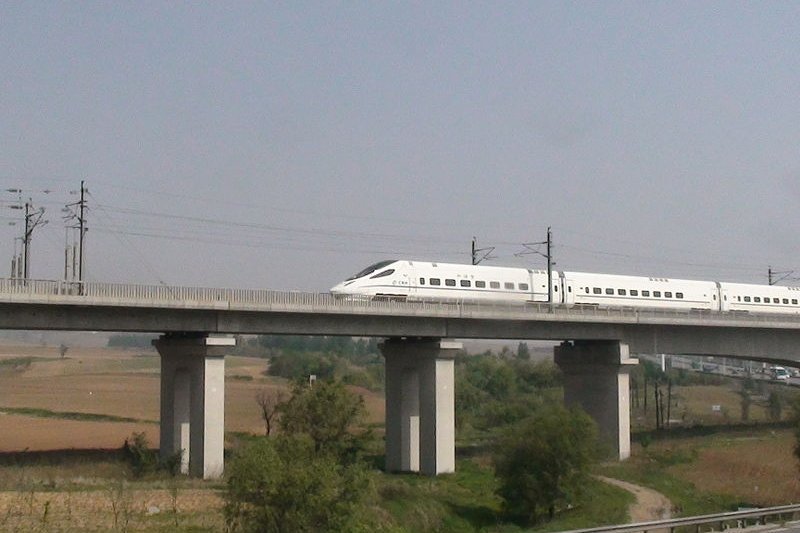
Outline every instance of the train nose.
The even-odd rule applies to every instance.
[[[336,295],[340,295],[344,293],[344,283],[339,283],[330,289],[330,293]]]

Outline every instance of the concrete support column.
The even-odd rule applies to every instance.
[[[161,357],[161,387],[160,456],[166,458],[181,452],[181,472],[208,479],[221,477],[223,472],[224,432],[224,355],[235,343],[235,339],[218,337],[165,335],[153,342]]]
[[[386,470],[392,472],[421,472],[428,475],[455,472],[455,432],[454,359],[456,354],[462,347],[461,343],[436,340],[389,339],[379,346],[386,360]]]
[[[555,362],[563,372],[565,404],[569,406],[576,405],[580,407],[595,420],[598,426],[600,438],[606,441],[621,460],[630,457],[630,367],[638,364],[638,360],[630,357],[627,344],[616,341],[575,341],[563,343],[555,348]]]

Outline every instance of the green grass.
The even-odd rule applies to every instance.
[[[52,411],[47,409],[18,407],[0,407],[0,413],[12,414],[42,418],[49,418],[84,421],[115,422],[150,423],[158,423],[157,421],[151,420],[147,420],[103,414],[75,412],[70,412]]]
[[[699,491],[690,483],[667,473],[666,468],[673,465],[693,461],[697,454],[691,450],[672,453],[658,454],[648,454],[649,459],[641,461],[632,461],[604,466],[599,470],[603,475],[614,478],[645,486],[662,493],[671,500],[676,510],[675,516],[690,516],[735,510],[739,502],[730,496],[706,493]]]
[[[0,370],[20,371],[25,370],[34,362],[43,361],[53,361],[56,359],[28,356],[19,357],[0,358]]]
[[[378,474],[376,480],[378,499],[377,506],[388,513],[390,521],[384,524],[388,530],[415,532],[440,532],[444,533],[477,532],[495,533],[525,531],[553,531],[622,523],[628,520],[627,508],[636,499],[628,492],[593,479],[586,484],[585,491],[572,508],[558,513],[552,521],[532,529],[527,529],[509,520],[502,512],[502,501],[495,493],[497,482],[490,467],[481,465],[471,460],[459,460],[455,474],[445,475],[434,478],[416,475],[392,475]]]

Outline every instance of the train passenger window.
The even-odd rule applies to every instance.
[[[508,290],[513,290],[514,288],[514,284],[510,282],[505,282],[504,284],[504,288]]]
[[[789,299],[785,298],[782,301],[783,304],[789,304]]]
[[[593,293],[596,294],[602,294],[602,289],[600,288],[595,288],[597,287],[593,288]]]
[[[761,298],[759,297],[754,297],[753,300],[755,302],[761,303],[759,302],[761,302]]]
[[[570,286],[568,286],[568,292],[571,293],[572,293],[572,287]]]
[[[642,290],[642,296],[645,297],[649,297],[650,295],[650,291],[646,290]]]
[[[684,297],[683,293],[679,292],[675,295],[677,299],[683,299]]]
[[[638,290],[634,289],[630,290],[630,296],[638,296]]]
[[[420,278],[419,280],[419,284],[421,285],[425,285],[425,278]]]
[[[744,300],[745,302],[749,302],[751,301],[751,297],[749,296],[744,296]]]
[[[462,279],[461,281],[460,279],[460,286],[463,287],[471,287],[471,281]]]
[[[585,290],[586,294],[589,294],[590,292],[590,291],[589,287],[586,287]]]
[[[453,279],[445,279],[445,285],[448,286],[454,286],[456,285],[456,281]]]
[[[792,305],[798,305],[798,300],[796,299],[792,299],[791,301]]]
[[[486,286],[486,285],[485,281],[477,281],[476,280],[475,285],[477,288],[485,288]]]
[[[523,291],[528,291],[529,289],[529,285],[526,283],[520,283],[519,285],[519,289]]]
[[[780,299],[778,298],[773,298],[773,303],[780,303]]]
[[[670,292],[665,292],[664,295],[667,298],[672,298],[672,293]]]
[[[553,290],[555,291],[553,292],[558,292],[558,286],[554,286]]]
[[[496,281],[491,281],[490,283],[490,287],[493,289],[499,289],[500,287],[500,283]]]
[[[653,291],[653,296],[656,297],[661,297],[661,292],[659,291]]]
[[[614,289],[610,288],[606,288],[605,290],[605,294],[612,295],[614,294]]]
[[[618,295],[620,295],[625,296],[627,292],[626,289],[618,289]]]
[[[431,278],[429,281],[430,285],[434,285],[437,286],[441,285],[441,280],[438,278]]]

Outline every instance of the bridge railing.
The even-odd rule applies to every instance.
[[[800,505],[793,504],[782,506],[738,511],[706,515],[654,521],[614,526],[607,526],[567,531],[563,533],[624,533],[693,531],[722,531],[732,528],[743,529],[751,525],[782,524],[789,520],[796,520],[800,514]]]
[[[495,316],[506,319],[529,319],[534,314],[541,320],[559,320],[565,318],[628,322],[640,322],[649,320],[690,319],[707,322],[722,323],[741,322],[753,324],[778,322],[800,326],[800,315],[785,315],[732,312],[721,313],[709,310],[691,309],[646,309],[626,307],[603,307],[580,305],[552,305],[545,303],[532,303],[516,305],[470,302],[419,302],[385,301],[335,296],[330,294],[260,289],[234,289],[92,282],[73,282],[48,280],[0,279],[0,300],[31,301],[50,303],[88,303],[114,305],[210,307],[216,309],[271,310],[334,312],[428,315],[465,318],[476,317],[485,318]]]

